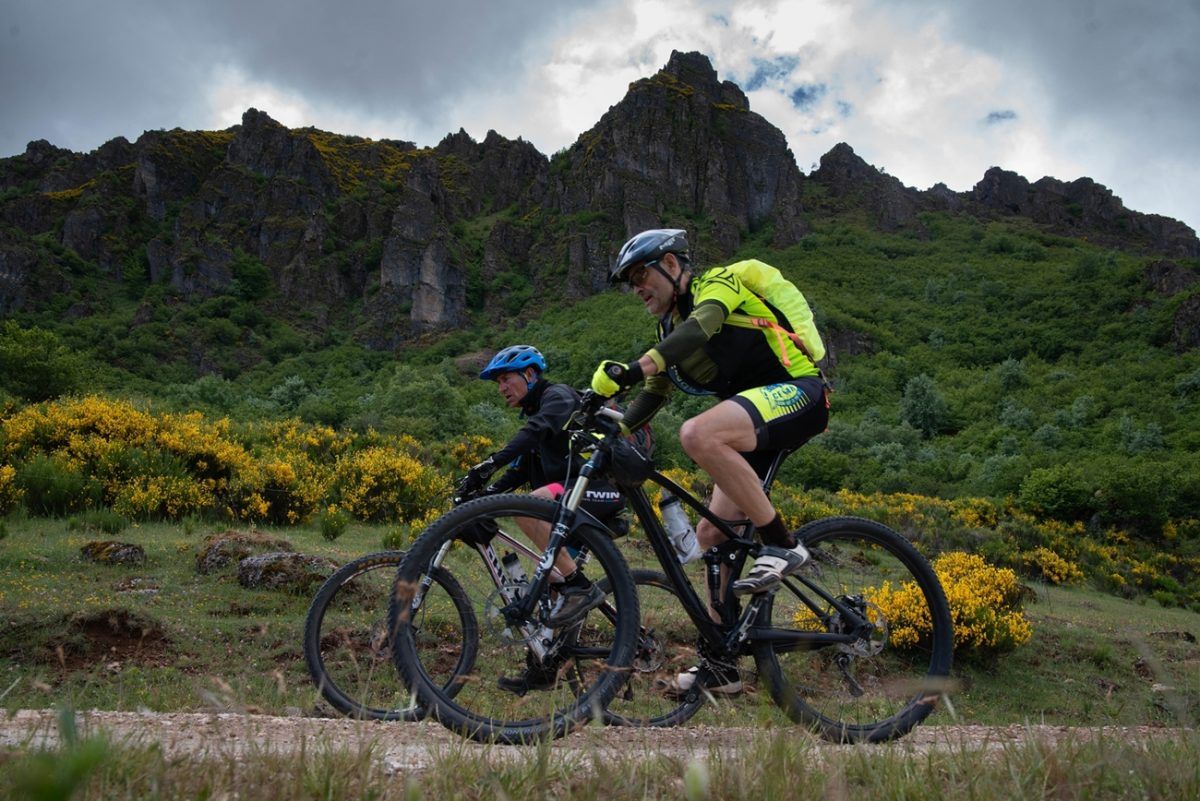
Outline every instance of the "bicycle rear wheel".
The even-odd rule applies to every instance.
[[[880,742],[904,735],[931,713],[946,687],[953,651],[953,626],[942,587],[928,562],[903,537],[884,525],[864,519],[842,517],[815,521],[798,530],[797,537],[810,549],[811,561],[771,596],[757,624],[797,632],[856,634],[855,642],[817,647],[762,638],[752,643],[757,666],[776,703],[792,718],[836,742]],[[910,622],[925,620],[918,628]]]
[[[606,709],[605,720],[606,724],[641,727],[660,727],[681,725],[691,718],[704,702],[703,693],[690,703],[669,693],[669,684],[679,673],[694,664],[697,658],[697,632],[667,577],[659,571],[633,568],[632,573],[637,588],[640,620],[637,648],[627,682]],[[601,588],[607,593],[611,590],[606,581],[600,581]]]
[[[593,609],[581,622],[553,631],[542,622],[556,597],[543,598],[531,618],[512,622],[501,611],[513,596],[528,589],[499,564],[489,566],[471,540],[481,531],[498,530],[517,541],[524,537],[517,524],[518,517],[552,522],[558,504],[526,495],[495,495],[464,503],[434,523],[419,537],[398,569],[389,618],[394,660],[416,701],[447,727],[481,742],[524,743],[563,735],[602,712],[627,678],[638,635],[638,604],[636,591],[625,560],[605,533],[585,526],[572,534],[569,543],[589,554],[584,573],[595,582],[605,580],[612,589],[605,613]],[[480,622],[472,673],[457,678],[453,693],[435,679],[434,655],[417,647],[409,613],[419,580],[445,543],[454,543],[441,564],[459,579]],[[539,555],[520,550],[515,553],[527,577],[533,577]],[[521,677],[532,678],[532,686],[512,689]]]
[[[391,651],[387,633],[387,609],[395,574],[405,552],[387,551],[371,554],[349,562],[329,577],[315,594],[306,618],[303,647],[308,670],[321,695],[339,712],[356,718],[387,720],[416,720],[424,713],[413,704],[391,661]],[[416,635],[422,649],[440,649],[444,659],[439,676],[444,686],[453,689],[452,676],[468,672],[474,659],[476,619],[463,589],[447,571],[436,570],[423,608]]]

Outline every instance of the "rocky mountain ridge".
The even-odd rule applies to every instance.
[[[1032,183],[1017,174],[993,167],[970,192],[954,192],[941,185],[920,192],[870,166],[843,143],[832,149],[809,177],[801,173],[781,131],[750,109],[746,96],[733,82],[721,81],[704,55],[676,52],[661,72],[631,84],[628,94],[570,147],[549,159],[522,139],[510,140],[491,132],[479,143],[460,130],[432,148],[286,127],[252,108],[227,131],[151,131],[131,143],[120,137],[85,155],[36,141],[22,155],[0,161],[0,314],[38,308],[67,294],[77,298],[66,313],[86,315],[88,271],[127,285],[160,284],[189,299],[231,293],[260,302],[278,313],[303,314],[317,327],[350,310],[360,340],[387,349],[433,330],[464,326],[472,309],[498,314],[518,312],[525,300],[540,293],[581,297],[603,289],[615,250],[630,232],[661,224],[689,228],[702,264],[724,258],[752,235],[781,248],[800,242],[818,215],[859,207],[880,230],[924,233],[921,214],[939,210],[985,218],[1026,217],[1050,231],[1169,257],[1200,257],[1200,244],[1191,228],[1169,218],[1130,211],[1108,189],[1084,177],[1068,183],[1048,177]],[[821,189],[810,208],[805,204],[807,182]]]

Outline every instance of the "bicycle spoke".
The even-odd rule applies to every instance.
[[[950,664],[952,636],[945,599],[929,566],[901,537],[880,524],[848,518],[819,521],[806,528],[812,559],[795,580],[774,594],[769,609],[771,625],[786,631],[846,638],[839,644],[814,643],[809,647],[765,640],[754,647],[760,670],[772,686],[773,696],[790,715],[813,726],[830,739],[879,741],[904,734],[929,713],[943,688]],[[891,628],[892,592],[903,588],[907,612],[931,622],[930,631],[919,633]]]
[[[400,601],[392,600],[399,632],[395,660],[421,699],[443,723],[476,739],[520,742],[563,733],[602,709],[622,681],[634,647],[637,603],[624,561],[608,540],[587,543],[592,554],[584,572],[594,581],[606,578],[626,585],[611,620],[595,610],[579,623],[552,630],[544,624],[544,615],[558,596],[553,591],[530,620],[511,620],[504,612],[511,601],[527,592],[527,587],[514,583],[504,567],[505,585],[497,588],[490,565],[473,545],[461,541],[448,552],[442,565],[463,587],[479,624],[475,634],[473,663],[470,673],[456,677],[451,688],[444,690],[437,678],[439,653],[413,643],[413,631],[420,631],[419,614],[410,621],[402,619],[404,584],[418,580],[422,563],[444,543],[474,529],[477,518],[493,519],[500,530],[519,542],[525,542],[515,519],[530,516],[552,519],[554,504],[526,496],[493,496],[461,506],[433,526],[414,545],[399,574]],[[534,576],[538,554],[504,545],[502,536],[493,540],[497,562],[511,551],[526,578]],[[598,532],[585,536],[602,537]]]

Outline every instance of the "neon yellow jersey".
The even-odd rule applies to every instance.
[[[816,365],[786,336],[773,329],[740,325],[733,320],[753,318],[772,321],[777,319],[771,308],[727,268],[715,268],[691,279],[670,321],[659,321],[660,343],[647,354],[680,385],[686,384],[725,397],[750,388],[801,377],[819,375]],[[656,375],[647,382],[647,390],[663,395],[665,379]]]

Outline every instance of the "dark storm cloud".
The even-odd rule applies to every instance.
[[[1056,0],[1010,0],[1004,4],[988,0],[962,0],[953,4],[938,0],[907,0],[907,4],[943,18],[951,31],[976,48],[988,52],[1006,65],[1022,68],[1043,86],[1053,103],[1058,122],[1081,121],[1101,126],[1112,133],[1174,149],[1179,147],[1193,154],[1200,152],[1200,137],[1196,137],[1200,113],[1200,4],[1194,0]]]
[[[91,149],[116,134],[135,136],[147,128],[203,125],[203,89],[216,68],[227,67],[313,102],[335,102],[345,111],[433,120],[448,99],[470,90],[501,90],[536,52],[538,42],[589,4],[575,3],[567,10],[551,0],[439,0],[435,2],[361,0],[333,3],[322,0],[118,0],[104,3],[93,0],[6,0],[0,10],[0,157],[23,151],[26,141],[40,137],[73,149]]]

